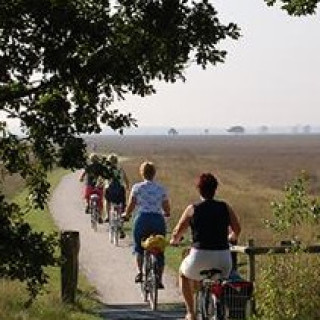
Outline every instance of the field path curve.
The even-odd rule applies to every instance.
[[[120,319],[183,319],[183,311],[181,305],[182,300],[177,287],[177,278],[167,270],[164,276],[164,280],[165,290],[159,291],[160,312],[150,312],[148,306],[143,304],[139,286],[134,283],[134,279],[136,272],[132,250],[132,244],[130,235],[120,242],[120,247],[115,247],[109,243],[106,224],[99,225],[97,233],[90,228],[90,217],[84,213],[84,202],[82,198],[82,192],[83,186],[79,181],[79,171],[65,175],[54,191],[49,206],[54,219],[56,223],[61,230],[70,230],[79,231],[80,235],[80,247],[79,258],[81,271],[85,274],[92,285],[94,285],[98,293],[100,301],[104,303],[106,308],[100,312],[107,320]],[[179,306],[171,309],[171,304]]]

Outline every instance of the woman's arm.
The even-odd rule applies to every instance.
[[[166,200],[163,200],[162,204],[162,208],[164,212],[164,216],[166,217],[170,217],[171,209],[170,204],[168,199],[164,199]]]
[[[172,233],[171,239],[170,240],[170,244],[178,244],[180,241],[183,235],[187,230],[189,226],[191,218],[192,218],[194,212],[194,208],[193,205],[189,205],[185,210],[181,216],[179,220]]]
[[[79,180],[81,182],[83,182],[84,178],[85,178],[86,172],[87,171],[83,170],[82,171],[80,175]]]
[[[124,217],[125,219],[129,219],[136,206],[136,198],[132,195],[132,191],[129,197],[128,204],[125,211]]]
[[[238,217],[231,207],[228,204],[227,207],[229,212],[230,220],[230,229],[228,238],[229,242],[236,242],[238,239],[241,229],[240,222]]]
[[[123,182],[124,180],[126,190],[130,189],[129,188],[129,180],[127,175],[124,169],[122,168],[121,167],[123,178]]]

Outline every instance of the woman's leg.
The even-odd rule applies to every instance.
[[[99,220],[102,224],[103,220],[103,207],[104,195],[103,188],[100,188],[100,187],[96,189],[96,191],[99,197],[99,204],[98,202],[99,210]]]
[[[106,208],[106,214],[105,221],[108,222],[109,222],[110,218],[110,201],[108,192],[108,188],[105,189],[105,195],[104,193],[105,198]]]
[[[143,256],[142,254],[136,253],[136,264],[138,272],[138,273],[142,273]]]
[[[186,319],[191,320],[195,320],[194,298],[194,281],[185,277],[180,271],[179,276],[179,281],[180,289],[182,293],[186,308]]]
[[[135,282],[141,282],[142,278],[142,271],[143,253],[143,249],[141,246],[141,242],[143,235],[145,223],[144,222],[144,216],[140,214],[138,214],[135,219],[133,223],[133,232],[134,248],[134,252],[136,256],[136,265],[138,272],[138,273],[135,279]]]

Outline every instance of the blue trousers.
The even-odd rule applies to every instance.
[[[134,252],[138,254],[143,254],[143,249],[141,245],[141,241],[145,238],[152,234],[157,234],[166,235],[166,227],[165,220],[162,214],[154,213],[142,212],[138,213],[134,220],[133,227]],[[164,259],[164,253],[158,255],[158,263],[160,267],[163,267],[165,262]]]

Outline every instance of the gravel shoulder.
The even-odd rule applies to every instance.
[[[65,176],[54,191],[50,204],[50,210],[56,223],[61,230],[68,230],[79,231],[80,235],[80,250],[79,255],[80,269],[96,289],[100,300],[106,307],[101,313],[108,319],[181,319],[183,316],[183,309],[181,306],[182,299],[177,286],[177,276],[166,270],[164,277],[165,290],[159,291],[159,295],[160,311],[155,313],[150,311],[147,305],[144,304],[141,295],[139,285],[134,283],[134,279],[136,272],[132,250],[132,243],[130,235],[120,242],[119,247],[116,247],[109,242],[107,228],[107,224],[99,225],[97,233],[90,228],[90,217],[84,213],[84,202],[82,198],[82,192],[83,186],[79,181],[79,171]],[[171,303],[178,307],[170,308]]]

